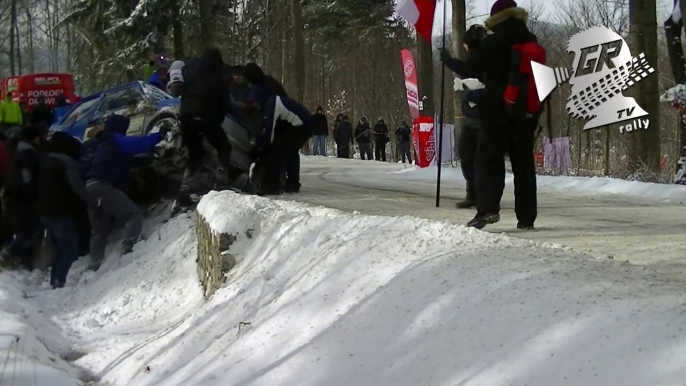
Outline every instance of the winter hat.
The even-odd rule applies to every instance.
[[[248,63],[245,67],[244,73],[244,77],[249,83],[256,84],[264,84],[265,80],[265,74],[261,68],[255,63]]]
[[[323,108],[320,106],[318,106],[316,112],[323,112]]]
[[[31,142],[41,137],[44,133],[44,129],[36,125],[31,124],[25,127],[21,130],[20,139],[25,142]]]
[[[490,16],[493,16],[507,9],[511,8],[515,8],[517,7],[517,3],[513,0],[497,0],[494,4],[491,9]]]
[[[64,132],[57,132],[53,134],[51,141],[52,147],[52,152],[65,154],[69,156],[74,159],[78,159],[80,157],[81,149],[81,143],[74,137]]]
[[[467,45],[470,50],[479,47],[481,41],[486,35],[486,29],[481,25],[475,24],[470,27],[465,33],[463,39],[463,43]]]
[[[268,88],[258,85],[256,85],[251,88],[248,98],[248,101],[252,102],[256,102],[262,106],[264,106],[266,102],[272,95]]]

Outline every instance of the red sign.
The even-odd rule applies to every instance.
[[[406,95],[411,117],[414,120],[420,117],[419,103],[419,99],[417,75],[415,62],[412,54],[408,49],[403,49],[401,52],[402,62],[406,88]]]
[[[58,95],[63,94],[69,103],[74,103],[76,99],[72,75],[67,74],[57,73],[46,73],[44,74],[35,74],[4,78],[0,84],[1,95],[5,95],[10,92],[15,100],[27,102],[30,111],[38,102],[38,98],[41,97],[45,98],[45,102],[52,108],[56,107]]]
[[[422,168],[429,167],[432,163],[436,154],[434,138],[434,119],[431,117],[419,117],[413,121],[413,140],[416,165]]]

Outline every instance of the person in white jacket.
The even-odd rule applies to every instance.
[[[182,70],[185,65],[183,61],[178,60],[173,62],[170,68],[169,73],[169,81],[167,87],[168,92],[176,97],[179,97],[181,92],[181,88],[184,81]]]

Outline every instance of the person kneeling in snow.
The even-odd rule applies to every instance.
[[[125,136],[131,120],[127,117],[120,115],[112,115],[107,120],[90,169],[88,173],[87,186],[89,192],[101,201],[103,215],[92,209],[90,214],[92,231],[90,252],[92,260],[90,269],[98,270],[105,256],[105,251],[112,217],[126,222],[125,233],[125,238],[122,245],[122,254],[129,254],[142,233],[143,214],[140,209],[125,193],[130,177],[131,158],[135,155],[150,152],[167,135],[169,127],[163,127],[159,133],[155,133],[145,136]]]
[[[100,202],[89,193],[79,172],[79,165],[77,161],[81,154],[81,144],[77,139],[68,134],[61,132],[55,132],[52,138],[50,154],[42,160],[38,182],[38,209],[42,223],[48,232],[53,246],[53,259],[50,282],[53,288],[61,288],[65,285],[67,276],[72,264],[79,255],[79,235],[77,223],[80,219],[76,208],[83,202],[97,212],[100,208]]]
[[[256,142],[256,147],[262,152],[261,157],[265,163],[266,169],[261,188],[257,195],[271,195],[280,193],[280,175],[285,165],[287,177],[286,191],[292,193],[298,193],[300,189],[300,160],[299,151],[312,136],[312,127],[313,117],[304,106],[288,98],[275,95],[263,86],[256,85],[252,87],[249,100],[253,107],[261,111],[263,115],[262,131]]]

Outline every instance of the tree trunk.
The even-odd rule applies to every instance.
[[[35,73],[35,55],[34,51],[33,30],[33,18],[30,11],[28,6],[26,10],[26,15],[28,23],[28,37],[29,59],[29,69],[30,73]],[[69,55],[69,50],[67,52]]]
[[[176,60],[180,60],[185,57],[184,52],[184,44],[183,25],[181,22],[179,2],[178,0],[175,0],[171,2],[173,23],[172,25],[173,29],[174,55]]]
[[[211,48],[215,44],[214,37],[215,37],[214,32],[212,9],[212,0],[198,0],[199,11],[200,15],[200,35],[201,43],[204,49]]]
[[[423,104],[423,108],[421,112],[422,117],[423,116],[435,117],[435,103],[433,67],[432,47],[423,37],[417,34],[418,60],[417,66],[419,71],[418,88],[420,92],[420,100]]]
[[[14,24],[14,28],[16,35],[17,57],[18,70],[18,74],[21,75],[23,74],[23,69],[21,53],[21,42],[19,32],[18,23]]]
[[[10,72],[12,76],[16,76],[15,61],[15,34],[16,16],[16,4],[17,0],[11,0],[11,24],[9,29],[10,31],[10,51],[9,55],[10,59],[10,67],[11,71]]]
[[[672,74],[676,84],[686,84],[686,59],[684,56],[682,41],[683,21],[683,16],[676,21],[670,16],[664,23],[665,36],[667,43],[667,47]],[[683,118],[679,120],[679,127],[677,135],[678,149],[676,160],[677,164],[675,169],[680,170],[679,162],[686,164],[686,135],[683,134],[686,129],[686,119]],[[682,9],[686,0],[674,0],[674,6]],[[684,183],[679,181],[674,181],[677,183]]]
[[[652,176],[649,177],[653,179],[661,173],[660,162],[659,85],[659,76],[657,70],[658,56],[656,6],[656,0],[630,0],[630,33],[631,51],[636,55],[644,53],[647,61],[657,72],[635,84],[636,102],[650,114],[650,129],[631,133],[636,151],[635,156],[636,166],[645,166]]]
[[[452,16],[453,28],[453,52],[457,54],[457,59],[464,59],[466,56],[466,51],[462,43],[462,39],[466,32],[466,7],[465,0],[453,0],[453,12]],[[463,115],[462,108],[462,99],[460,93],[453,92],[454,113],[455,117],[454,121],[455,123],[454,137],[455,144],[458,144],[460,134],[462,130],[461,124]],[[460,158],[457,150],[460,146],[455,146],[455,159]],[[449,87],[452,83],[448,83]]]
[[[303,26],[300,0],[291,0],[291,22],[293,37],[293,45],[294,51],[292,59],[294,78],[294,83],[292,89],[292,95],[294,100],[302,103],[304,99],[305,89],[305,52],[303,30]]]

